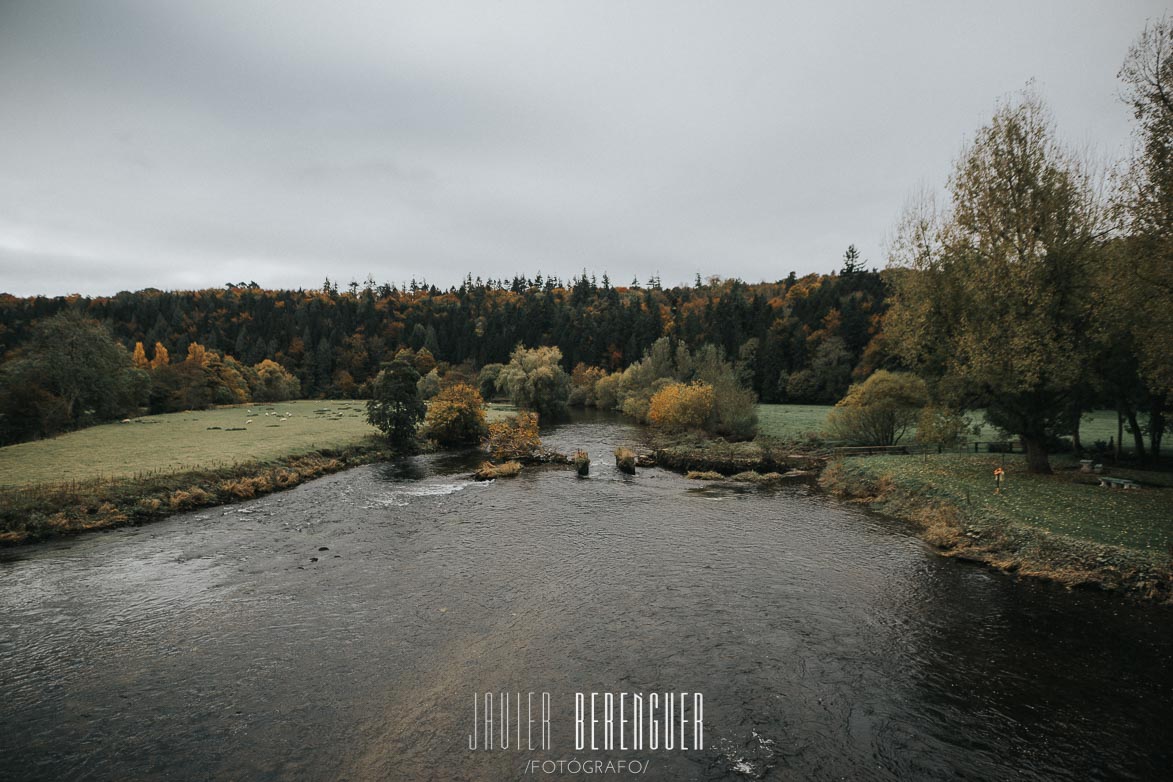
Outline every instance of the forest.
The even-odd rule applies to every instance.
[[[146,369],[183,364],[195,346],[194,361],[204,367],[211,356],[218,362],[230,361],[235,371],[271,361],[290,374],[304,397],[363,397],[363,386],[404,347],[435,359],[443,375],[451,365],[473,373],[484,365],[507,362],[517,345],[559,347],[567,371],[580,363],[617,371],[638,360],[662,336],[692,348],[713,343],[743,367],[746,381],[763,401],[835,402],[855,378],[866,376],[882,358],[872,345],[887,304],[887,287],[881,272],[864,269],[854,248],[848,248],[841,272],[753,284],[714,278],[685,287],[662,287],[657,280],[621,287],[585,274],[567,283],[551,276],[484,281],[470,278],[446,290],[414,282],[404,286],[351,283],[343,289],[329,279],[319,290],[269,291],[252,284],[228,284],[219,290],[123,292],[111,297],[0,297],[0,348],[8,364],[28,355],[38,325],[68,311],[102,324],[137,365]],[[200,406],[198,398],[155,391],[154,411]],[[15,415],[13,389],[6,384],[5,414]],[[4,428],[8,442],[17,434],[11,424]],[[221,393],[218,402],[246,401]]]

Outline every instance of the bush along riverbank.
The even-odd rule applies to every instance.
[[[947,454],[924,460],[914,457],[869,457],[840,459],[829,464],[820,477],[820,485],[827,491],[910,523],[922,538],[942,555],[978,562],[1010,573],[1052,581],[1071,587],[1091,587],[1120,592],[1159,603],[1173,604],[1173,493],[1170,476],[1160,473],[1136,474],[1143,485],[1140,490],[1115,490],[1099,486],[1096,477],[1067,468],[1052,476],[1034,476],[1007,466],[1011,474],[997,495],[992,475],[999,459]]]
[[[261,462],[248,462],[227,467],[134,477],[34,485],[0,490],[0,545],[13,545],[43,540],[57,536],[150,522],[178,512],[244,500],[287,489],[314,478],[355,466],[394,458],[385,441],[372,437],[361,443],[335,449],[324,449]]]

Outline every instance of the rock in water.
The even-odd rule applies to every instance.
[[[615,452],[616,464],[619,470],[628,474],[634,475],[636,471],[636,455],[631,449],[620,447]]]

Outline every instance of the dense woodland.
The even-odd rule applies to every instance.
[[[120,293],[112,297],[22,298],[0,295],[0,350],[9,359],[30,336],[36,322],[72,309],[107,325],[115,338],[131,352],[141,342],[149,360],[156,342],[163,345],[175,361],[184,358],[193,342],[250,366],[271,358],[299,380],[303,396],[354,396],[400,348],[426,349],[437,361],[475,367],[506,362],[517,344],[557,346],[568,371],[579,362],[616,371],[636,360],[661,336],[669,336],[692,348],[711,342],[746,365],[754,389],[763,401],[835,402],[847,390],[854,370],[869,371],[863,359],[886,307],[886,287],[880,272],[864,270],[852,248],[840,274],[790,277],[775,283],[746,284],[738,280],[698,282],[695,286],[663,288],[657,283],[616,287],[586,275],[568,282],[540,276],[503,281],[471,279],[446,290],[414,282],[405,287],[352,283],[342,289],[328,280],[320,290],[269,291],[250,284],[227,284],[224,289],[183,292],[145,291]]]

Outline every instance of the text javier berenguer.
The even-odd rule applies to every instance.
[[[703,693],[675,693],[575,692],[573,711],[575,750],[698,750],[704,748]],[[553,750],[551,739],[551,696],[549,692],[507,693],[473,693],[473,725],[468,740],[469,750]]]

